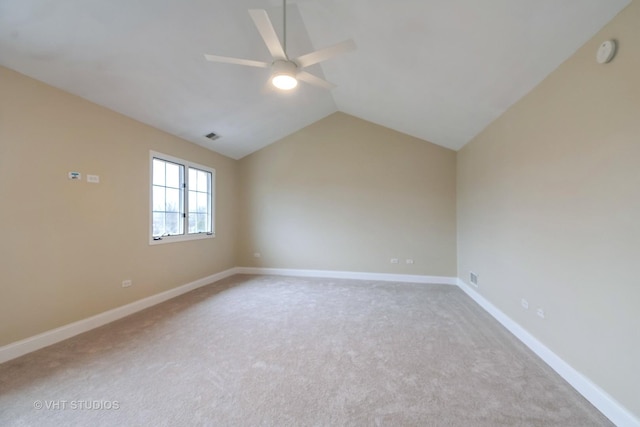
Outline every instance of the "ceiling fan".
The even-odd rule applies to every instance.
[[[290,90],[297,86],[298,80],[327,89],[333,89],[335,85],[303,70],[309,66],[329,59],[344,52],[354,50],[356,46],[352,39],[298,57],[290,60],[286,52],[286,0],[283,0],[283,41],[281,45],[274,28],[265,10],[256,9],[248,11],[252,19],[273,58],[271,63],[260,61],[206,54],[204,56],[209,61],[272,69],[271,82],[277,89]]]

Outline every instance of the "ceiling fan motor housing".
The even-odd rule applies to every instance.
[[[272,77],[280,75],[287,75],[295,77],[297,73],[297,66],[294,62],[287,60],[275,60],[272,65]]]

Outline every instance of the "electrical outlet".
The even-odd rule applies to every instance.
[[[132,280],[128,279],[122,281],[122,287],[124,288],[132,286]]]
[[[414,264],[414,260],[412,259],[406,259],[406,264]]]
[[[397,264],[399,263],[399,259],[397,258],[391,258],[390,261],[391,264]]]
[[[529,308],[529,304],[527,300],[523,298],[521,300],[521,305],[525,310]]]
[[[261,253],[259,252],[254,252],[254,255],[253,253],[254,258],[261,258]]]
[[[536,312],[537,316],[543,319],[545,318],[545,313],[544,309],[540,308],[538,308]]]

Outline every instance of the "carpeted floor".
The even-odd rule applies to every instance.
[[[69,340],[0,365],[0,426],[76,425],[81,426],[174,426],[178,425],[261,426],[611,426],[610,422],[515,338],[455,286],[263,276],[234,276]]]

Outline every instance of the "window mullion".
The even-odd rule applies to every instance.
[[[188,235],[188,230],[186,220],[187,215],[186,214],[188,208],[187,201],[187,188],[186,190],[188,180],[187,173],[188,169],[188,165],[181,165],[181,174],[180,178],[181,180],[180,184],[181,188],[181,195],[180,199],[181,207],[180,211],[182,223],[182,227],[183,235]]]

